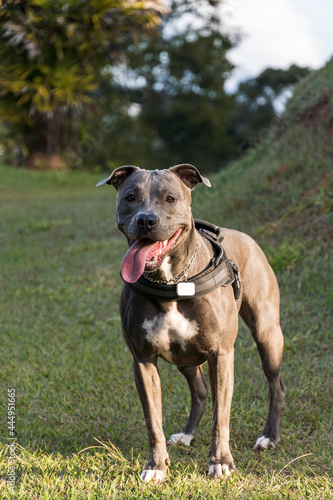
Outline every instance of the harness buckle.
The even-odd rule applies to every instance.
[[[235,299],[236,301],[239,297],[241,292],[241,284],[238,267],[237,266],[234,262],[229,259],[229,261],[232,267],[234,275],[234,280],[232,283],[233,290]]]
[[[190,297],[195,296],[195,283],[185,281],[187,282],[181,282],[176,285],[176,290],[178,297]]]

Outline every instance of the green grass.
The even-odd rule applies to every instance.
[[[168,498],[241,499],[324,499],[332,497],[332,356],[332,211],[332,139],[329,126],[317,126],[315,110],[311,119],[301,89],[317,86],[317,93],[327,91],[330,72],[325,68],[296,91],[293,112],[295,118],[281,136],[271,138],[225,172],[212,176],[212,190],[199,185],[194,196],[194,215],[218,224],[243,230],[256,238],[265,251],[278,276],[281,292],[281,317],[285,340],[283,378],[288,392],[280,446],[270,452],[254,453],[251,447],[263,428],[267,411],[267,388],[254,342],[246,328],[241,324],[235,350],[235,386],[231,417],[231,448],[238,470],[229,481],[210,480],[206,477],[211,420],[210,399],[193,448],[170,448],[171,464],[166,482],[158,486],[141,484],[139,476],[148,456],[146,429],[131,370],[131,356],[122,338],[118,312],[118,301],[120,290],[119,266],[127,244],[115,228],[114,214],[115,194],[111,187],[94,188],[99,176],[83,173],[41,173],[0,167],[0,252],[1,262],[0,315],[1,360],[0,369],[1,411],[0,498],[35,499],[164,499]],[[181,429],[189,412],[190,402],[186,383],[173,366],[161,361],[159,365],[162,381],[165,436]],[[5,482],[8,470],[7,390],[15,386],[17,394],[16,408],[17,412],[16,485],[14,495],[8,492]],[[320,117],[327,117],[333,107],[320,105]],[[314,107],[311,90],[308,105]]]

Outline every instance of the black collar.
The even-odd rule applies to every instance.
[[[183,300],[203,295],[208,293],[222,286],[226,286],[233,284],[235,298],[238,298],[239,292],[236,297],[236,288],[240,293],[240,285],[237,266],[228,259],[222,245],[223,236],[221,228],[205,221],[195,219],[195,227],[200,234],[211,242],[214,252],[214,256],[208,268],[196,275],[192,277],[186,282],[183,281],[177,284],[165,284],[153,283],[142,276],[134,283],[128,283],[123,280],[125,284],[138,293],[152,299],[167,301]],[[234,287],[234,282],[238,286]]]

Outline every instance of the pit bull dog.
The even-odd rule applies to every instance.
[[[276,278],[261,249],[248,235],[231,229],[223,229],[223,241],[224,263],[232,261],[234,270],[238,270],[241,287],[236,297],[234,287],[225,282],[221,287],[216,277],[217,286],[197,294],[195,287],[205,279],[209,282],[216,257],[214,244],[204,231],[196,229],[191,210],[191,190],[200,182],[210,186],[210,182],[191,164],[180,164],[169,169],[151,171],[128,165],[119,168],[97,185],[110,184],[117,190],[116,212],[117,226],[127,239],[129,247],[121,266],[121,275],[124,282],[120,302],[120,312],[124,338],[132,354],[135,382],[142,406],[149,437],[149,459],[141,475],[143,481],[161,482],[165,479],[169,458],[162,426],[161,385],[156,361],[161,358],[175,365],[186,378],[191,394],[191,411],[184,428],[170,437],[169,443],[189,446],[193,439],[204,411],[208,388],[201,366],[207,361],[213,405],[213,420],[208,474],[213,477],[228,476],[236,469],[229,447],[229,421],[233,387],[234,344],[238,328],[238,312],[249,328],[256,343],[261,358],[263,370],[269,385],[269,410],[266,424],[253,449],[274,448],[279,441],[285,393],[280,373],[283,345],[283,339],[279,317],[279,290]],[[160,289],[174,290],[168,297]]]

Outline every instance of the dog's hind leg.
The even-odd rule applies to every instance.
[[[248,303],[243,302],[240,313],[244,321],[250,329],[257,346],[261,358],[263,370],[269,385],[269,409],[267,421],[262,433],[254,445],[254,449],[267,448],[274,448],[280,439],[281,424],[285,400],[285,391],[281,376],[280,370],[283,348],[283,336],[279,321],[279,306],[276,301],[267,301],[256,305],[256,307],[250,307]]]
[[[185,377],[189,386],[191,395],[191,410],[187,421],[184,427],[180,433],[172,435],[169,440],[169,444],[179,444],[181,443],[189,446],[194,437],[205,409],[206,401],[208,390],[208,385],[203,373],[202,366],[196,367],[178,367],[178,369]]]

